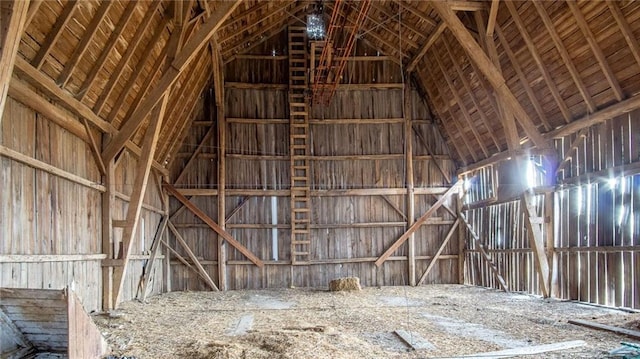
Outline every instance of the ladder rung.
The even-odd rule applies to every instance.
[[[310,212],[310,209],[308,208],[295,208],[294,207],[293,212],[299,213]]]
[[[293,252],[294,255],[298,256],[305,255],[309,255],[309,252]]]

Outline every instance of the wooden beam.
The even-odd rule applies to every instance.
[[[155,109],[144,137],[142,148],[143,153],[138,162],[134,183],[133,190],[127,211],[126,218],[127,225],[124,227],[122,237],[122,251],[118,257],[123,259],[123,266],[114,268],[113,280],[114,288],[113,298],[114,302],[113,306],[117,307],[122,298],[122,292],[129,264],[129,256],[133,246],[133,240],[137,231],[140,213],[146,190],[151,166],[156,149],[161,127],[163,120],[166,107],[168,100],[168,96],[167,95]]]
[[[48,173],[75,183],[101,192],[105,192],[105,187],[102,185],[89,180],[85,178],[63,170],[44,162],[38,160],[11,149],[0,144],[0,155],[5,157],[24,164],[33,168],[44,171]]]
[[[144,17],[139,24],[137,24],[135,33],[127,45],[125,52],[120,58],[112,73],[110,74],[106,85],[102,86],[102,90],[92,109],[95,114],[100,114],[112,92],[119,82],[122,75],[127,66],[131,66],[130,62],[140,43],[147,33],[147,30],[151,24],[162,1],[160,0],[154,0],[149,6],[146,11]],[[154,33],[157,36],[152,36],[157,42],[158,33],[162,33],[165,29],[168,19],[164,15],[157,25]],[[136,72],[134,68],[131,75],[133,78]],[[141,58],[140,61],[146,60],[146,58]],[[152,42],[153,40],[148,41]]]
[[[20,40],[24,32],[29,5],[29,1],[17,0],[12,1],[0,1],[0,18],[2,21],[0,28],[2,31],[0,35],[0,124],[1,124],[7,96],[9,92],[9,85],[18,51]]]
[[[556,48],[562,57],[564,65],[566,66],[573,80],[588,108],[589,112],[593,113],[596,109],[595,104],[584,83],[581,78],[579,73],[574,64],[573,61],[556,30],[555,26],[546,11],[543,3],[536,1],[532,2],[544,24]]]
[[[417,52],[412,59],[410,59],[406,68],[406,72],[413,72],[413,71],[419,62],[424,56],[430,48],[434,45],[436,41],[444,31],[446,28],[446,23],[441,22],[435,29],[431,34],[427,40]]]
[[[35,68],[25,60],[18,58],[15,64],[16,68],[19,75],[43,92],[49,97],[61,103],[66,109],[79,116],[86,119],[92,124],[98,128],[103,132],[108,133],[114,133],[116,130],[112,125],[100,117],[87,106],[73,97],[70,93],[65,90],[60,88],[50,77]]]
[[[102,175],[105,175],[106,171],[106,167],[100,155],[100,150],[97,144],[97,142],[92,132],[87,120],[83,118],[83,123],[85,127],[89,141],[89,143],[93,157],[99,170]]]
[[[419,130],[412,126],[413,131],[417,136],[420,141],[427,151],[428,156],[432,158],[434,163],[448,184],[452,183],[451,175],[445,171],[442,167],[438,158],[434,153],[429,144],[425,138]],[[420,159],[424,156],[414,156],[414,159]]]
[[[164,189],[176,198],[212,229],[225,239],[230,244],[237,249],[257,266],[262,268],[265,264],[256,256],[234,238],[205,213],[187,199],[175,188],[169,184],[165,183],[163,185]]]
[[[187,161],[174,181],[173,180],[174,184],[179,184],[187,170],[197,157],[198,155],[207,144],[211,138],[216,132],[216,126],[211,126],[198,145]]]
[[[459,0],[447,0],[446,2],[450,7],[454,11],[466,11],[471,12],[480,11],[485,9],[485,4],[479,1]]]
[[[102,69],[109,55],[112,54],[113,49],[119,40],[120,36],[135,13],[135,8],[139,2],[132,1],[127,4],[117,24],[111,33],[108,40],[103,46],[99,57],[95,62],[87,76],[80,87],[79,93],[75,97],[81,101],[87,95],[95,80],[98,74]]]
[[[179,77],[183,70],[190,64],[192,59],[196,56],[230,14],[240,4],[241,0],[221,2],[216,10],[189,40],[181,50],[155,87],[141,103],[140,105],[126,121],[120,130],[107,145],[102,154],[103,159],[111,159],[119,152],[131,135],[135,132],[149,112],[165,94]]]
[[[42,66],[47,58],[51,50],[64,31],[64,29],[73,16],[73,14],[79,3],[77,0],[70,0],[64,7],[62,12],[56,19],[56,21],[53,27],[48,33],[46,37],[31,63],[32,63],[35,68],[39,70]]]
[[[200,274],[205,280],[205,281],[214,291],[218,291],[218,288],[204,268],[193,252],[189,247],[187,243],[175,227],[172,222],[168,221],[168,226],[171,231],[174,235],[177,241],[183,248],[197,269]]]
[[[574,1],[575,0],[569,0],[567,3],[578,26],[586,39],[600,66],[617,100],[621,102],[625,97],[621,87],[602,50],[598,44],[593,33],[589,27],[584,16]]]
[[[402,244],[426,222],[451,195],[458,192],[462,181],[459,181],[451,187],[443,194],[441,198],[436,201],[420,218],[416,220],[412,226],[404,233],[376,260],[375,265],[380,267]]]
[[[530,36],[513,2],[511,1],[505,1],[502,3],[506,4],[512,19],[515,24],[529,51],[537,65],[539,70],[543,77],[551,93],[555,100],[558,107],[563,115],[565,122],[570,122],[571,114],[562,97],[556,85],[548,71],[538,51],[536,46]]]
[[[624,37],[628,45],[631,52],[635,59],[638,66],[640,66],[640,45],[637,38],[634,34],[633,31],[621,10],[620,9],[617,1],[607,0],[606,2]]]
[[[480,238],[476,233],[468,222],[465,216],[460,211],[458,217],[462,222],[466,226],[483,258],[495,276],[500,286],[504,291],[508,291],[507,285],[504,279],[493,262],[489,254],[482,243],[481,244]]]
[[[508,87],[504,78],[477,43],[460,20],[447,4],[439,1],[431,1],[430,4],[436,10],[463,47],[472,61],[476,62],[482,73],[489,81],[493,86],[500,99],[515,116],[525,132],[538,147],[546,148],[552,145],[542,137],[536,126]]]
[[[548,260],[545,250],[542,227],[544,224],[544,218],[538,216],[534,202],[534,195],[532,191],[527,191],[523,194],[522,199],[521,208],[524,213],[525,221],[528,232],[529,242],[535,257],[535,268],[539,278],[540,287],[543,297],[548,298],[550,295],[550,284],[549,286],[550,272]]]
[[[406,218],[407,224],[406,228],[410,228],[414,224],[415,218],[415,195],[414,190],[413,143],[412,118],[412,113],[413,109],[412,104],[411,88],[408,84],[408,76],[406,76],[403,100],[403,113],[405,120],[403,138],[404,142],[405,162],[405,173],[407,193],[406,198],[406,208],[407,214]],[[408,271],[409,285],[416,286],[416,263],[415,232],[408,237]]]
[[[79,61],[83,56],[88,48],[91,41],[97,32],[105,17],[108,13],[111,6],[114,2],[110,1],[105,1],[100,6],[94,15],[79,43],[74,50],[74,51],[69,60],[64,66],[63,70],[57,78],[56,83],[61,87],[65,87],[77,65]]]
[[[29,8],[27,14],[26,23],[25,21],[24,29],[26,30],[38,11],[44,0],[33,0],[29,2]]]
[[[446,246],[454,234],[455,234],[459,224],[459,220],[456,220],[445,237],[441,245],[431,260],[429,264],[420,278],[417,284],[418,286],[422,284],[431,270],[437,262],[440,256],[446,247]]]
[[[410,5],[410,3],[403,3],[401,8],[408,11],[426,23],[432,26],[436,26],[437,22],[433,19],[426,13]]]
[[[569,319],[568,323],[585,327],[593,329],[602,330],[618,334],[623,335],[637,339],[640,339],[640,331],[617,327],[602,324],[578,319]]]
[[[115,175],[115,163],[113,160],[105,164],[105,173],[103,177],[106,190],[101,196],[101,249],[103,254],[109,259],[114,259],[113,219],[113,215],[116,208],[115,203],[115,194],[116,190]],[[103,311],[108,311],[113,309],[113,268],[109,267],[102,267],[102,300],[101,302]]]
[[[496,23],[497,15],[500,1],[498,0],[492,0],[490,9],[489,16],[487,23],[486,32],[486,37],[488,38],[492,38],[493,36]]]

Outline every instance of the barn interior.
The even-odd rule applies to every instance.
[[[515,312],[513,293],[546,309],[548,324],[571,332],[556,338],[582,339],[587,345],[562,354],[585,358],[601,355],[625,335],[640,338],[640,179],[640,1],[569,1],[253,0],[81,0],[1,0],[0,9],[0,279],[0,355],[18,358],[41,351],[78,358],[104,355],[104,345],[72,350],[82,330],[69,313],[112,313],[95,321],[104,333],[119,319],[125,329],[135,325],[117,314],[154,316],[153,305],[171,306],[182,295],[226,312],[237,311],[241,326],[243,309],[256,296],[320,296],[329,302],[307,304],[318,309],[367,302],[363,295],[406,298],[388,318],[398,330],[404,323],[394,321],[406,308],[428,307],[475,292],[475,300],[496,299],[493,324],[508,332],[509,318],[528,318]],[[414,354],[372,350],[368,356],[452,356],[502,350],[528,343],[464,346],[464,339],[450,340],[450,349],[415,348],[414,336],[428,339],[441,326],[403,331]],[[337,295],[323,292],[334,278],[356,277],[365,290]],[[572,325],[562,311],[584,320],[607,333]],[[307,318],[302,332],[315,336],[327,332]],[[528,346],[553,344],[553,335],[534,338]],[[283,323],[288,335],[287,349],[300,337]],[[359,357],[332,350],[327,357]],[[223,309],[214,306],[231,298],[239,299]],[[279,357],[300,357],[300,352],[278,352]],[[461,312],[480,309],[458,303]],[[216,353],[230,357],[218,344]],[[219,341],[223,331],[209,333]],[[443,348],[447,338],[433,342]]]

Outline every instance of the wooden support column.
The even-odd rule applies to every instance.
[[[458,284],[465,284],[466,245],[466,234],[464,228],[460,225],[458,228]],[[457,209],[457,213],[461,213],[463,206],[464,202],[464,198],[466,191],[463,184],[462,188],[457,197],[456,202]]]
[[[167,293],[172,291],[171,270],[171,257],[169,248],[165,246],[166,251],[164,261],[164,283],[163,292]],[[164,190],[161,184],[163,179],[158,176],[160,180],[160,196],[162,197],[163,207],[168,217],[169,211],[169,196]],[[165,230],[164,238],[160,238],[161,242],[164,241],[168,241],[168,234]],[[167,178],[163,178],[166,180]]]
[[[555,250],[554,224],[555,218],[554,207],[554,192],[550,191],[545,193],[544,204],[545,204],[544,213],[544,226],[546,242],[546,253],[549,263],[550,272],[549,275],[549,296],[559,298],[558,271],[558,265],[557,254]]]
[[[532,191],[527,191],[523,194],[521,207],[525,215],[525,222],[528,232],[529,241],[535,257],[535,267],[539,277],[540,287],[543,297],[549,297],[550,293],[549,289],[550,287],[549,283],[550,273],[548,258],[545,252],[545,248],[542,229],[544,225],[544,218],[539,216],[538,217],[537,209],[534,203],[534,195]]]
[[[133,190],[127,211],[126,218],[126,225],[123,230],[122,240],[123,244],[121,253],[119,253],[119,258],[123,260],[123,264],[114,268],[113,281],[114,287],[113,300],[116,308],[122,298],[122,290],[124,286],[127,270],[129,266],[129,256],[137,230],[142,204],[146,190],[150,171],[154,156],[168,98],[166,95],[160,103],[152,113],[149,126],[146,131],[143,141],[142,150],[142,155],[139,160],[137,167]]]
[[[414,223],[415,217],[414,171],[413,166],[413,142],[412,119],[411,92],[411,88],[409,84],[409,77],[407,76],[404,85],[404,116],[405,124],[404,128],[406,180],[407,194],[407,229],[411,227]],[[416,264],[415,241],[415,233],[411,233],[408,240],[408,273],[409,283],[412,287],[416,285]]]
[[[149,293],[151,292],[152,282],[154,275],[155,265],[156,259],[160,251],[160,245],[166,229],[169,217],[168,214],[163,216],[162,220],[159,225],[155,236],[150,249],[150,255],[149,259],[143,269],[143,273],[141,280],[142,291],[140,299],[144,302]]]
[[[114,259],[113,232],[112,219],[113,221],[113,211],[115,207],[115,164],[113,159],[105,164],[105,173],[103,178],[106,190],[102,195],[102,252],[109,259]],[[102,308],[104,312],[113,309],[113,268],[108,266],[102,266]]]
[[[11,77],[21,38],[24,31],[24,27],[27,20],[27,14],[29,6],[29,0],[15,0],[13,1],[0,1],[0,29],[2,30],[0,34],[0,124],[1,124],[4,107],[6,103],[6,98],[8,94]]]
[[[217,140],[218,150],[217,154],[218,188],[218,224],[222,230],[226,230],[226,139],[227,124],[225,114],[224,75],[224,67],[219,45],[215,37],[211,43],[213,75],[214,79],[214,94],[216,111],[217,131]],[[227,254],[227,246],[224,237],[219,234],[217,238],[218,274],[218,285],[221,291],[227,290],[226,270]]]

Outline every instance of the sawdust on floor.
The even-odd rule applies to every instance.
[[[638,321],[638,315],[621,311],[476,287],[456,285],[428,285],[417,287],[396,287],[366,288],[358,292],[330,292],[326,290],[298,289],[282,289],[216,292],[175,292],[153,297],[145,304],[134,301],[123,303],[118,316],[95,315],[94,319],[112,348],[112,355],[142,358],[167,358],[186,357],[199,359],[242,358],[441,358],[493,351],[521,346],[545,344],[573,340],[585,340],[586,346],[543,355],[549,358],[588,358],[607,357],[608,351],[618,347],[626,338],[610,333],[592,330],[566,323],[570,319],[601,320],[609,323]],[[413,351],[395,334],[394,330],[403,330],[427,339],[436,349]],[[232,335],[242,318],[250,315],[254,319],[237,335]]]

